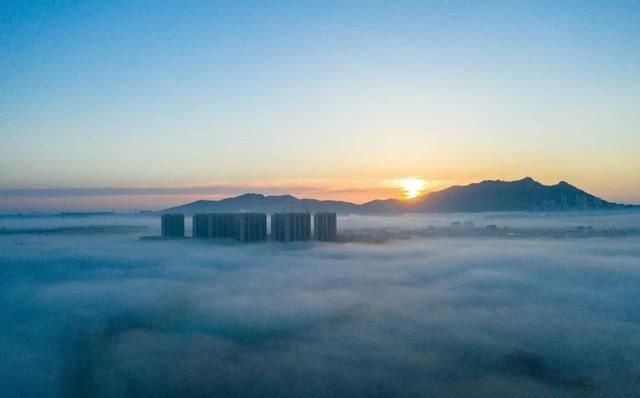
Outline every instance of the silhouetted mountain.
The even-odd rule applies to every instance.
[[[164,210],[163,212],[174,212],[188,214],[215,212],[234,212],[238,211],[257,212],[264,212],[268,213],[292,211],[297,212],[308,212],[331,211],[342,213],[358,213],[358,205],[353,203],[340,201],[324,201],[312,199],[300,199],[290,195],[265,195],[253,193],[248,193],[239,196],[220,200],[201,200],[180,206]]]
[[[606,201],[583,191],[563,181],[555,185],[547,186],[528,177],[517,181],[490,180],[463,186],[455,186],[439,191],[430,193],[414,200],[402,200],[392,199],[371,201],[360,205],[343,201],[333,201],[309,199],[299,199],[290,195],[279,195],[267,196],[260,194],[251,193],[216,201],[212,200],[201,200],[162,211],[189,214],[215,212],[252,211],[269,213],[287,211],[301,211],[308,212],[331,211],[342,213],[395,213],[418,212],[468,212],[501,211],[554,210],[603,209],[615,209],[631,207]]]
[[[526,178],[510,182],[498,180],[485,181],[464,186],[455,186],[439,191],[428,194],[421,198],[414,205],[415,210],[421,212],[466,212],[499,211],[554,210],[587,209],[602,209],[613,208],[622,206],[601,199],[563,181],[555,185],[544,185],[527,176]]]

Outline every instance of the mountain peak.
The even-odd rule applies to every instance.
[[[514,181],[514,182],[519,183],[534,183],[538,184],[537,180],[536,182],[532,177],[527,176],[519,180]]]
[[[281,195],[273,195],[273,197],[283,198],[290,199],[299,199],[294,196],[290,194],[285,194]]]
[[[467,185],[461,185],[455,187],[463,188],[476,185],[504,184],[512,184],[510,185],[517,184],[541,184],[535,180],[531,177],[527,176],[518,180],[513,180],[511,181],[499,179],[491,180],[484,180],[480,182]]]
[[[264,198],[265,196],[265,195],[257,193],[244,193],[246,194],[242,194],[235,197],[235,199],[250,198]]]

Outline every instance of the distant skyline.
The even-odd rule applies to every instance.
[[[0,12],[0,211],[43,209],[108,209],[157,208],[202,198],[220,198],[250,191],[362,202],[377,198],[402,197],[403,191],[396,181],[412,177],[426,181],[425,192],[488,179],[512,180],[530,176],[548,185],[564,180],[606,200],[640,204],[640,3],[636,1],[538,1],[534,2],[410,1],[259,1],[193,2],[7,1]]]

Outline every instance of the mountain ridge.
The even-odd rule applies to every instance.
[[[602,210],[640,207],[609,202],[586,192],[564,181],[551,185],[544,185],[529,176],[515,181],[493,180],[486,180],[465,185],[456,185],[409,200],[391,199],[377,199],[361,204],[346,201],[299,198],[289,194],[277,195],[266,195],[252,192],[218,200],[200,200],[159,211],[163,213],[176,212],[190,214],[213,212],[253,211],[270,213],[274,212],[295,211],[311,212],[328,211],[346,214],[373,213],[428,213],[545,210]]]

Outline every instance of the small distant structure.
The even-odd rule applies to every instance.
[[[337,214],[330,212],[322,212],[314,214],[314,238],[319,241],[337,241]]]
[[[161,221],[161,234],[163,238],[183,238],[185,235],[185,222],[183,214],[163,214]]]
[[[466,229],[473,229],[474,227],[474,223],[470,221],[465,221],[463,224],[463,228]]]
[[[275,213],[271,215],[271,236],[273,240],[281,242],[302,241],[306,241],[311,239],[311,217],[309,213]]]
[[[461,222],[457,221],[450,223],[450,229],[461,229],[462,227],[462,226]]]
[[[543,200],[542,205],[542,209],[545,210],[554,210],[557,208],[555,200]]]
[[[486,226],[486,230],[492,232],[497,232],[499,230],[498,226],[494,224],[491,224]]]

